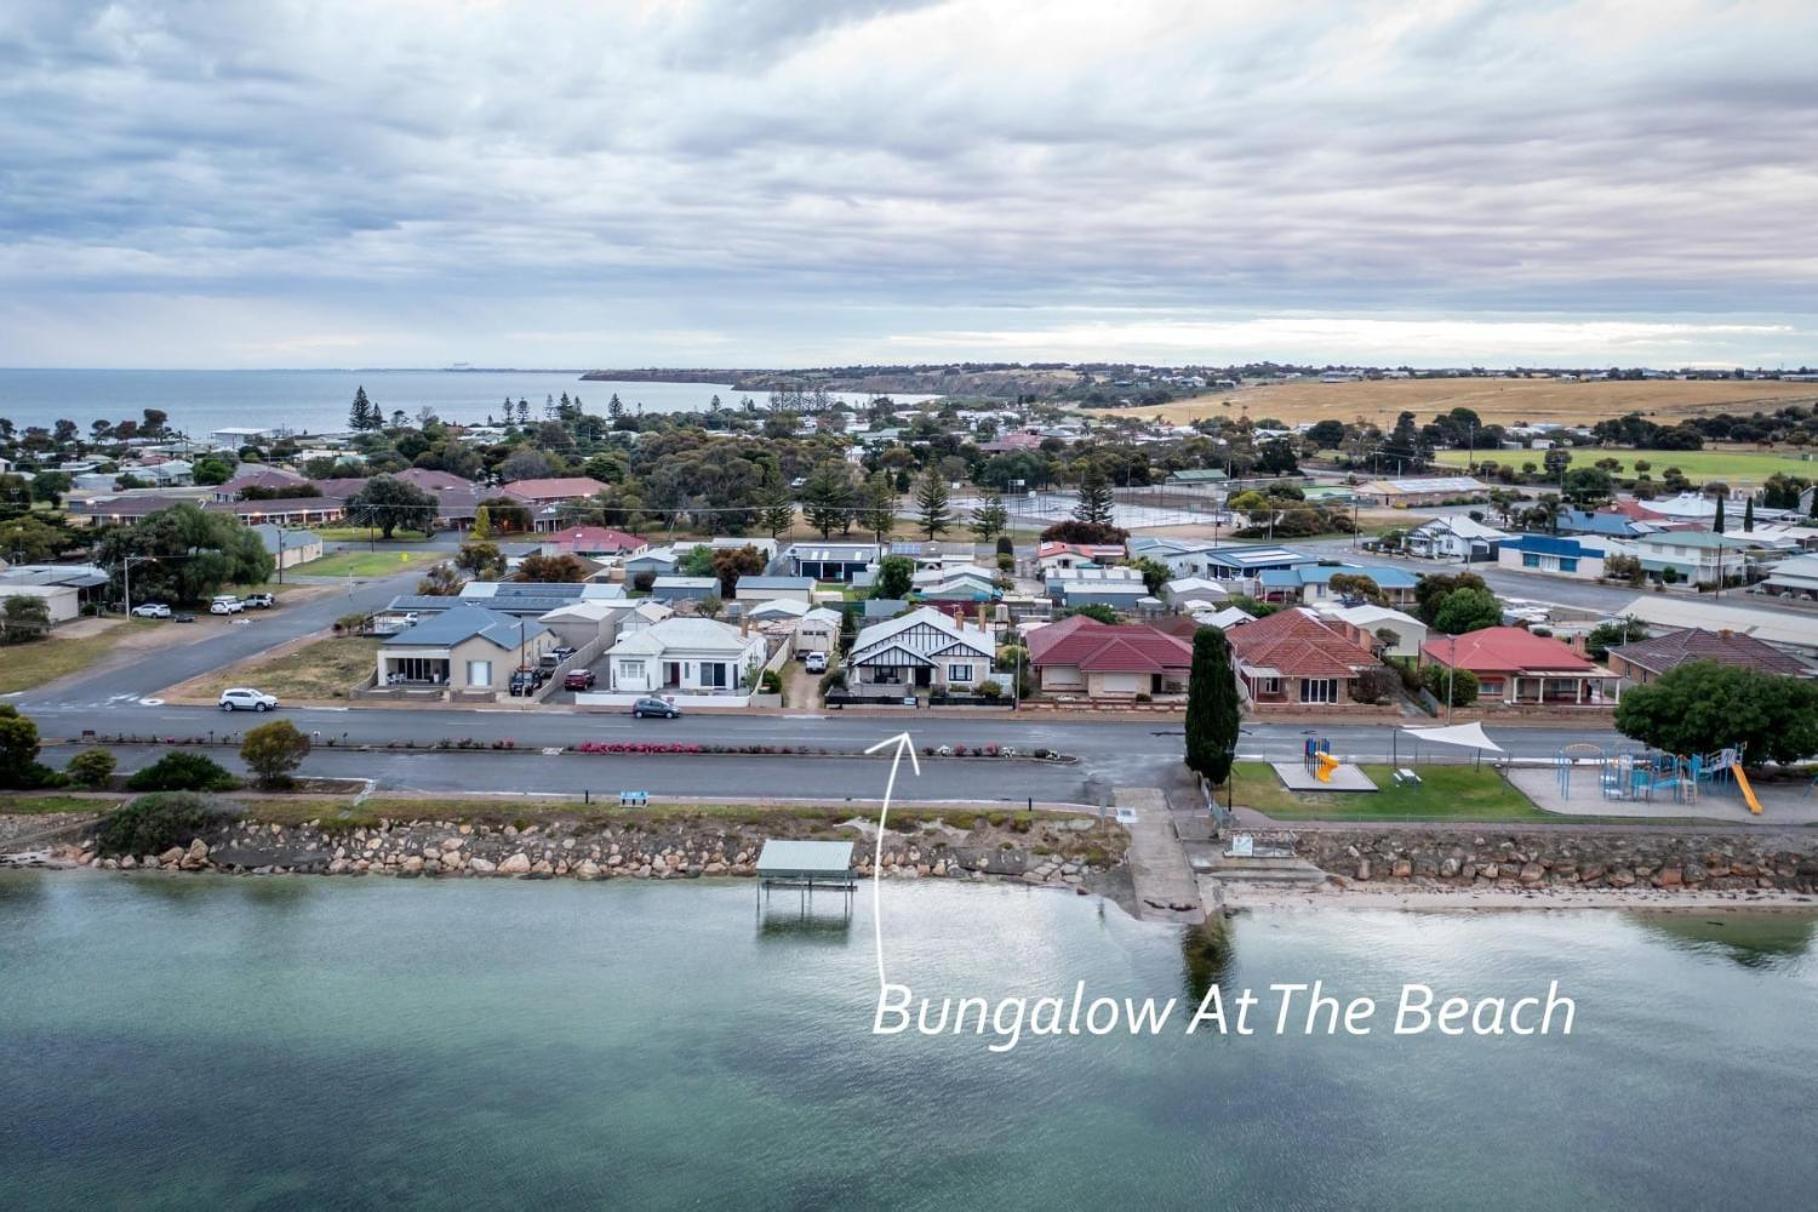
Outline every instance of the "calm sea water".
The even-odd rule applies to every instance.
[[[1408,979],[1475,996],[1525,993],[1556,979],[1579,1003],[1571,1038],[1055,1038],[991,1056],[977,1039],[871,1036],[875,973],[866,896],[847,922],[829,908],[805,923],[780,899],[760,917],[750,885],[119,878],[21,873],[0,882],[0,1207],[756,1206],[1089,1207],[1511,1207],[1810,1206],[1818,1125],[1810,1078],[1818,1068],[1818,984],[1810,919],[1653,918],[1605,913],[1500,915],[1264,914],[1239,920],[1223,953],[1201,955],[1179,930],[1138,924],[1092,900],[1014,888],[887,887],[891,975],[929,993],[1040,994],[1084,979],[1094,993],[1196,997],[1212,978],[1226,989],[1317,978],[1346,993],[1390,996]]]
[[[86,433],[92,420],[137,419],[145,407],[164,409],[175,426],[198,438],[215,429],[232,426],[287,426],[298,432],[343,431],[355,392],[361,385],[387,415],[400,408],[413,418],[425,405],[447,420],[478,422],[501,414],[504,399],[528,399],[534,417],[541,417],[547,397],[579,394],[588,411],[604,414],[615,391],[627,408],[658,412],[705,410],[716,393],[728,408],[736,407],[743,395],[727,385],[673,383],[581,381],[577,373],[366,370],[177,371],[0,369],[0,414],[21,427],[71,419]],[[748,393],[761,409],[766,405],[767,393]],[[904,402],[928,397],[902,396]]]

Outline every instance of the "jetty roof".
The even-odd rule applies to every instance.
[[[810,879],[849,880],[853,846],[851,841],[800,841],[771,839],[765,841],[757,866],[758,875],[763,879],[778,880],[805,880]]]

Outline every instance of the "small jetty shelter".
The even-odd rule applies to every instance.
[[[765,841],[757,863],[758,885],[766,895],[772,887],[801,888],[806,898],[816,888],[831,889],[850,894],[856,890],[857,879],[851,869],[853,843],[849,841],[806,841],[769,839]]]

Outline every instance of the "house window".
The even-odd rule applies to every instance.
[[[1504,687],[1503,681],[1499,679],[1481,679],[1480,684],[1480,694],[1487,696],[1499,696],[1503,693]]]
[[[488,687],[492,685],[492,662],[488,660],[469,660],[467,664],[467,682],[470,687]]]
[[[1304,703],[1336,703],[1338,698],[1338,679],[1300,679],[1300,700]]]
[[[1577,571],[1579,563],[1578,558],[1562,557],[1559,562],[1560,571],[1567,573],[1572,573]]]
[[[1524,552],[1522,558],[1523,568],[1540,568],[1540,558],[1538,554]]]
[[[953,664],[948,667],[948,682],[953,683],[970,683],[973,677],[971,664]]]
[[[642,679],[645,675],[645,662],[641,659],[622,659],[619,664],[620,677],[629,679]]]

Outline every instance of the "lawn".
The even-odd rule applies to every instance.
[[[1556,822],[1562,818],[1542,811],[1492,769],[1458,765],[1424,765],[1419,767],[1420,785],[1396,786],[1391,779],[1392,767],[1386,764],[1363,764],[1362,769],[1380,787],[1376,793],[1300,793],[1287,790],[1269,763],[1239,762],[1235,768],[1235,800],[1239,806],[1251,807],[1275,819],[1378,820],[1422,820]]]
[[[1758,484],[1777,472],[1809,478],[1818,477],[1818,460],[1802,460],[1795,454],[1755,451],[1751,449],[1710,449],[1698,451],[1674,451],[1583,448],[1574,450],[1571,467],[1587,467],[1606,457],[1622,463],[1619,475],[1634,476],[1633,463],[1638,459],[1649,463],[1648,475],[1658,484],[1667,467],[1677,467],[1687,478],[1696,481],[1712,479]],[[1475,462],[1489,460],[1518,467],[1529,461],[1540,467],[1546,452],[1531,450],[1476,451]],[[1470,451],[1446,450],[1435,452],[1435,462],[1464,467],[1473,456]]]
[[[289,575],[325,577],[379,578],[407,571],[445,557],[446,553],[430,551],[404,550],[382,550],[378,551],[345,551],[287,569]]]
[[[149,620],[133,619],[97,634],[67,639],[58,637],[54,631],[48,639],[0,648],[0,695],[31,689],[83,670],[109,654],[122,640],[136,631],[169,624]]]
[[[182,686],[183,697],[212,701],[228,686],[251,686],[285,700],[320,700],[343,699],[374,675],[379,638],[344,637],[319,639],[282,655],[254,659]]]
[[[43,815],[77,813],[93,813],[109,811],[128,797],[117,794],[107,794],[89,797],[51,794],[0,795],[0,815]]]
[[[368,542],[373,536],[374,532],[362,527],[317,527],[312,530],[326,542]],[[386,540],[381,537],[377,541],[381,543],[389,543],[420,541],[427,539],[429,535],[413,530],[400,529],[395,531],[392,540]]]

